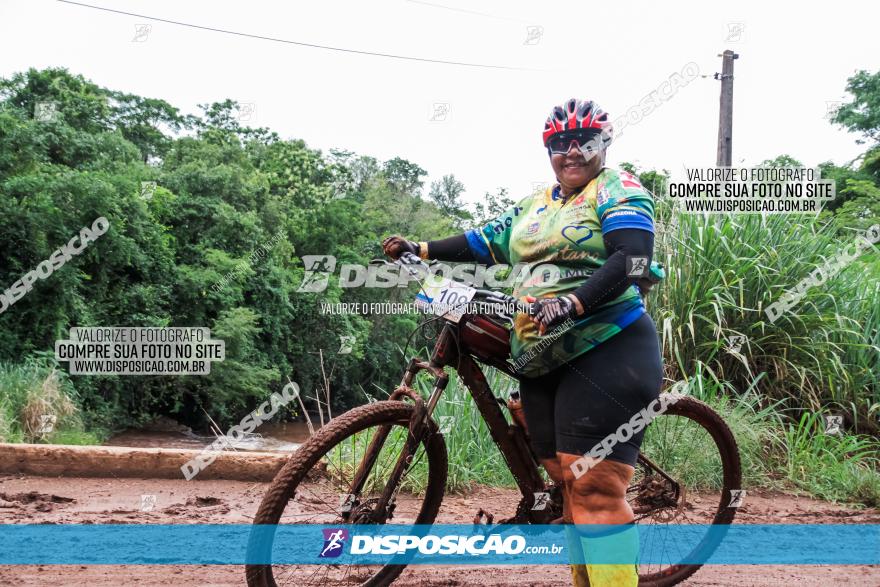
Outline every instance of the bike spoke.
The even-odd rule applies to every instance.
[[[344,479],[345,476],[343,472],[336,464],[332,458],[325,456],[323,460],[330,465],[332,465],[334,469],[338,472],[340,479]]]
[[[331,515],[338,516],[338,511],[334,510],[333,507],[329,504],[322,498],[313,492],[311,488],[307,486],[304,486],[297,489],[303,489],[305,490],[322,504],[328,508],[327,513],[328,511]]]

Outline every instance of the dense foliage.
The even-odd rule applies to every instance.
[[[218,422],[237,420],[291,378],[310,396],[323,379],[322,369],[332,380],[331,404],[336,411],[364,402],[366,394],[393,386],[399,376],[398,346],[416,325],[410,317],[322,315],[320,302],[386,300],[390,290],[359,288],[341,290],[333,280],[325,293],[297,293],[303,277],[302,254],[333,254],[342,263],[366,263],[380,255],[380,238],[395,231],[431,238],[452,233],[454,221],[420,196],[425,170],[399,157],[383,163],[346,152],[319,153],[298,140],[283,140],[269,130],[241,127],[235,102],[204,105],[202,117],[184,116],[166,102],[112,92],[62,69],[26,72],[0,82],[0,231],[0,283],[4,289],[49,257],[55,249],[102,215],[111,222],[109,231],[0,315],[0,361],[17,362],[31,355],[50,352],[72,326],[206,326],[226,343],[227,357],[206,377],[74,377],[80,405],[88,424],[112,430],[159,414],[168,414],[190,424],[203,424],[206,410]],[[453,178],[435,189],[445,205],[454,205],[461,189]],[[342,335],[356,337],[351,354],[338,354]],[[265,256],[251,256],[262,245],[269,250]],[[46,117],[45,103],[55,106]]]

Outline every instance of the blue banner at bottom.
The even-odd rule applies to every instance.
[[[318,564],[364,565],[397,563],[414,564],[455,564],[528,565],[581,563],[662,565],[679,564],[820,564],[858,565],[880,564],[880,525],[671,525],[585,526],[543,525],[280,525],[275,526],[223,525],[32,525],[0,524],[0,564]]]

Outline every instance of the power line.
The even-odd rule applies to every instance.
[[[186,27],[256,39],[319,49],[395,59],[422,62],[480,68],[525,71],[546,71],[544,70],[499,65],[459,62],[407,56],[336,47],[289,40],[205,26],[124,11],[67,0],[55,0],[58,2],[108,12],[141,18]]]
[[[405,0],[409,2],[448,10],[458,12],[491,18],[516,22],[524,24],[528,24],[526,21],[515,18],[502,16],[465,9],[455,7],[442,4],[429,2],[420,0]]]

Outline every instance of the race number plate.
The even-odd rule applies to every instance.
[[[471,301],[477,291],[473,288],[468,286],[437,275],[429,275],[422,284],[420,292],[416,296],[415,305],[428,313],[439,315],[452,322],[458,323],[464,313],[467,303]]]

